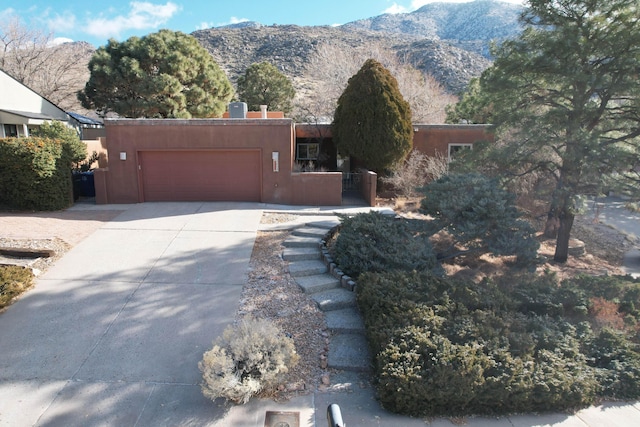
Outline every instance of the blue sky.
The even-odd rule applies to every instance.
[[[436,2],[432,0],[324,0],[320,1],[294,0],[111,0],[107,2],[92,0],[50,0],[46,1],[26,0],[1,0],[0,5],[0,23],[12,17],[18,17],[27,26],[52,32],[53,36],[62,40],[86,41],[96,46],[104,45],[110,37],[122,41],[134,35],[141,36],[163,28],[190,33],[199,29],[245,21],[256,21],[263,24],[332,25],[341,24],[386,13],[397,13],[410,12],[428,3]],[[449,2],[464,2],[470,0],[443,0]],[[521,4],[523,0],[502,0]]]

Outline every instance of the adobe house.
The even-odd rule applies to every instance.
[[[455,125],[443,124],[414,124],[413,150],[418,151],[428,156],[442,155],[450,160],[456,151],[463,149],[472,149],[474,142],[493,140],[494,136],[490,125],[460,124]],[[331,124],[314,124],[305,123],[296,125],[295,131],[296,137],[296,163],[301,164],[312,161],[318,167],[330,170],[340,170],[346,172],[350,171],[349,159],[340,159],[332,139]]]
[[[330,124],[298,124],[276,112],[270,114],[265,111],[249,114],[245,110],[239,113],[233,111],[224,119],[107,119],[105,123],[108,166],[95,170],[96,203],[136,203],[154,201],[248,201],[277,204],[327,206],[342,205],[343,175],[340,169],[349,173],[349,166],[341,163],[332,140]],[[487,126],[469,125],[415,125],[414,148],[430,155],[436,152],[451,153],[458,149],[471,146],[475,141],[487,139]],[[375,206],[376,174],[365,173],[361,182],[361,193],[368,205]],[[311,161],[323,171],[301,171],[301,166]]]
[[[338,172],[303,173],[294,171],[295,126],[292,119],[243,119],[118,119],[106,120],[106,143],[109,161],[108,167],[95,170],[96,203],[134,203],[150,201],[251,201],[278,204],[309,205],[340,205],[342,173]]]

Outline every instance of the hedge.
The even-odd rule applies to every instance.
[[[12,209],[29,210],[57,210],[67,208],[73,203],[71,169],[72,158],[67,145],[59,140],[33,137],[35,138],[10,138],[0,139],[0,204]]]
[[[362,274],[358,283],[357,297],[374,357],[374,365],[379,400],[387,410],[414,416],[440,416],[555,411],[584,407],[603,397],[636,399],[640,397],[640,358],[635,322],[628,320],[621,326],[608,317],[635,319],[640,285],[630,277],[579,277],[559,283],[553,274],[544,276],[522,275],[497,281],[486,280],[479,284],[439,276],[427,271],[394,271]],[[605,310],[604,318],[595,311],[598,305],[617,307],[615,313]]]

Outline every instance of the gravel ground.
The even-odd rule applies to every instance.
[[[284,382],[276,392],[266,391],[276,399],[286,399],[298,394],[310,392],[323,385],[327,385],[330,375],[326,365],[328,351],[329,335],[323,314],[312,300],[304,293],[287,272],[287,263],[281,257],[283,248],[282,243],[289,233],[285,231],[275,231],[271,232],[259,232],[252,253],[248,283],[244,287],[237,317],[250,316],[272,320],[285,333],[293,338],[300,361],[288,374]]]
[[[54,251],[54,256],[31,259],[18,258],[0,255],[0,265],[4,264],[13,265],[20,265],[28,267],[32,269],[36,276],[49,267],[67,251],[71,248],[71,245],[58,238],[40,239],[15,239],[0,237],[0,248],[16,249],[50,250]]]

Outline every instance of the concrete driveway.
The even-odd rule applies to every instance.
[[[202,397],[199,385],[201,377],[197,364],[212,342],[234,318],[244,283],[263,205],[243,203],[149,203],[134,205],[78,244],[36,281],[36,286],[0,315],[0,426],[179,425],[213,425],[225,416],[225,408]]]

